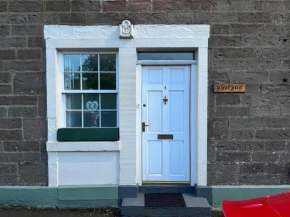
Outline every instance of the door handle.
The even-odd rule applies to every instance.
[[[142,132],[145,132],[146,128],[146,126],[148,126],[150,125],[146,125],[145,122],[142,122]]]

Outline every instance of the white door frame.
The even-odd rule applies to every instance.
[[[197,182],[196,178],[197,156],[196,158],[197,152],[197,127],[196,123],[198,119],[197,118],[197,73],[197,61],[180,61],[138,61],[136,68],[136,98],[137,108],[136,117],[137,139],[136,143],[137,147],[137,182],[140,187],[142,184],[142,169],[143,171],[142,162],[142,131],[141,127],[142,119],[142,111],[141,107],[142,97],[142,66],[170,65],[174,66],[175,65],[179,65],[190,66],[190,127],[190,183],[193,187]]]

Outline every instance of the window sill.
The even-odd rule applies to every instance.
[[[46,146],[47,152],[86,152],[93,151],[97,152],[106,151],[120,151],[120,141],[110,141],[106,142],[47,142]]]

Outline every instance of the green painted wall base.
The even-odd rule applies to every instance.
[[[80,208],[107,207],[118,207],[118,185],[95,185],[93,186],[71,186],[49,187],[36,187],[8,186],[0,186],[0,205],[5,206],[26,206],[42,208],[56,208],[54,207],[63,208],[71,208],[75,207]]]
[[[242,200],[254,198],[261,197],[274,194],[282,193],[286,191],[290,191],[290,185],[286,185],[262,186],[254,186],[246,185],[244,186],[211,186],[212,188],[212,208],[215,210],[221,210],[221,202],[224,200]]]

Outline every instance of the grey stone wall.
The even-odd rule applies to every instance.
[[[0,0],[0,185],[47,185],[47,161],[45,146],[47,132],[46,121],[45,50],[43,36],[43,24],[87,25],[104,24],[116,25],[126,18],[130,19],[134,24],[211,24],[211,33],[209,55],[209,84],[208,159],[209,185],[228,184],[290,184],[290,160],[289,156],[290,124],[290,71],[290,51],[289,47],[290,35],[289,27],[290,15],[290,1],[286,0],[107,0],[100,1],[94,0]],[[214,83],[247,83],[247,92],[243,94],[213,94],[212,87]]]

